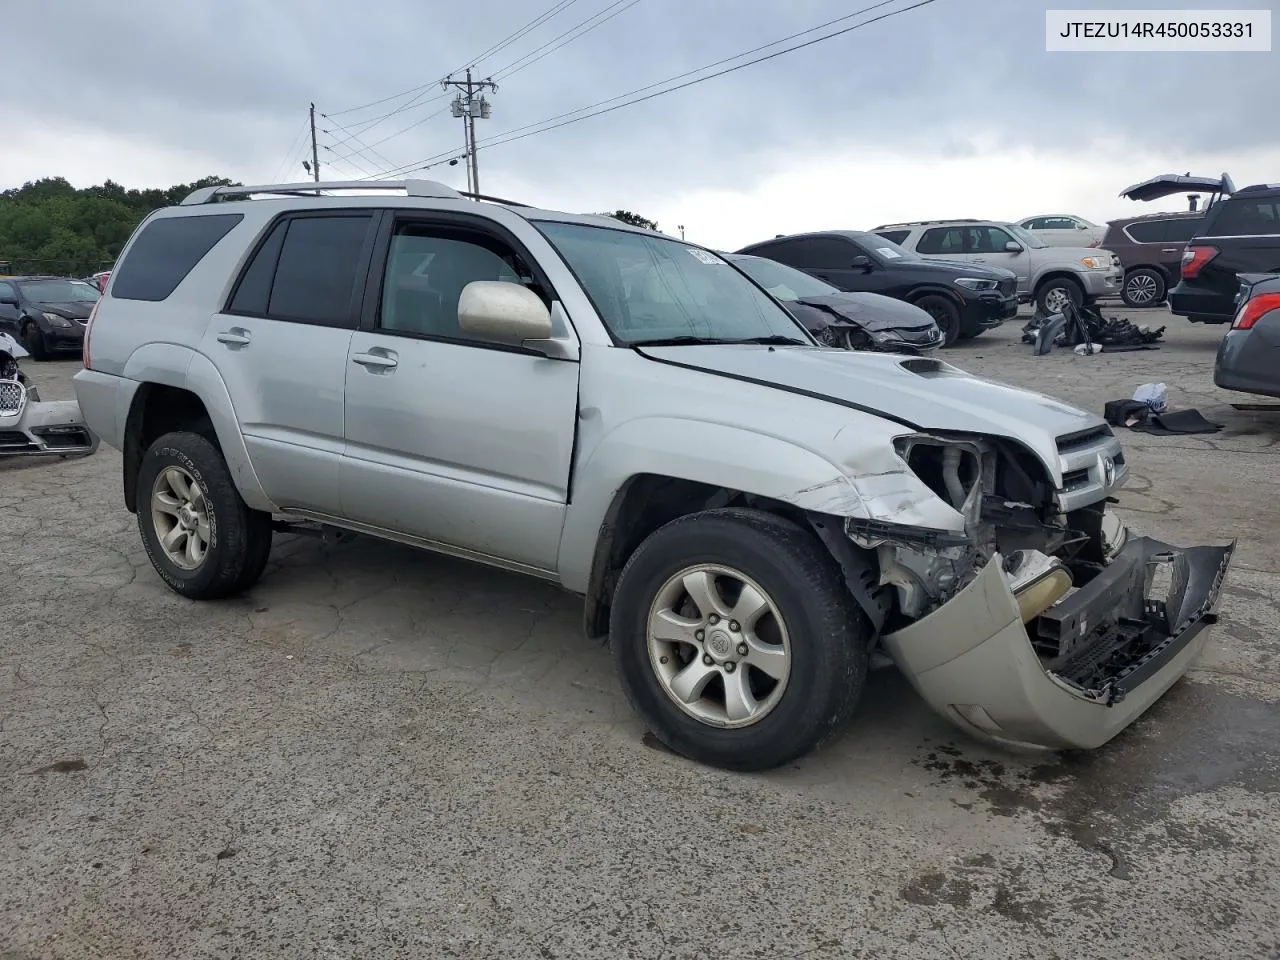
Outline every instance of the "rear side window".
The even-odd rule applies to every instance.
[[[1134,240],[1141,243],[1185,243],[1191,239],[1200,223],[1199,218],[1177,218],[1179,219],[1143,221],[1130,224],[1127,231]]]
[[[1206,232],[1210,236],[1280,235],[1280,200],[1271,199],[1261,200],[1235,197],[1221,202],[1216,218]]]
[[[935,254],[945,252],[961,252],[963,247],[963,238],[960,230],[953,228],[932,228],[927,230],[921,235],[916,248],[919,254]]]
[[[226,214],[164,217],[147,224],[132,244],[122,263],[116,268],[111,292],[112,298],[148,301],[164,301],[213,247],[243,219],[243,214]]]
[[[877,231],[877,235],[898,245],[902,245],[910,234],[910,230],[888,230],[886,231]]]
[[[280,222],[272,229],[241,276],[228,308],[228,313],[326,326],[355,327],[357,282],[363,271],[372,217],[368,215],[300,216]]]

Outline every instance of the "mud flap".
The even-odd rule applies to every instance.
[[[1100,574],[1030,624],[1024,624],[998,554],[969,585],[942,607],[912,625],[881,638],[885,648],[929,706],[971,734],[1005,743],[1061,749],[1099,748],[1131,724],[1184,675],[1206,645],[1218,597],[1235,546],[1179,548],[1146,537],[1132,539]],[[1152,564],[1169,563],[1172,583],[1165,597],[1147,598]],[[1067,653],[1054,661],[1035,649],[1029,630],[1059,639]],[[1096,648],[1104,652],[1088,661]]]

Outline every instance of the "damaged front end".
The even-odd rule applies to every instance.
[[[1009,743],[1055,748],[1095,748],[1121,732],[1184,674],[1203,648],[1234,546],[1181,548],[1146,538],[1132,538],[1108,507],[1109,492],[1125,480],[1123,456],[1109,430],[1060,441],[1059,481],[1051,481],[1037,461],[1018,446],[990,438],[917,435],[899,438],[896,452],[920,481],[953,512],[956,522],[935,529],[852,517],[844,521],[846,537],[876,556],[884,615],[881,644],[921,695],[937,711],[972,734]]]
[[[97,450],[99,439],[87,426],[76,401],[41,401],[35,387],[29,387],[19,379],[0,379],[0,457],[21,456],[88,456]]]

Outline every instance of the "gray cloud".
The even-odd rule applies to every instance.
[[[628,197],[679,187],[748,187],[772,166],[810,154],[855,154],[873,148],[940,160],[1028,145],[1087,156],[1090,142],[1162,148],[1174,170],[1186,153],[1280,145],[1280,129],[1260,120],[1260,99],[1279,85],[1280,60],[1270,54],[1047,54],[1044,50],[1044,8],[1059,5],[1021,0],[939,0],[929,6],[686,90],[480,153],[487,187],[511,178],[544,184],[551,193]],[[333,13],[300,0],[251,3],[246,0],[136,0],[125,6],[66,0],[5,10],[7,33],[28,38],[8,50],[25,123],[89,126],[159,145],[179,145],[208,159],[190,178],[214,172],[250,179],[268,179],[285,161],[295,177],[302,150],[286,155],[311,99],[333,119],[321,119],[322,141],[333,146],[353,128],[400,105],[406,98],[350,114],[337,111],[434,81],[545,10],[551,0],[483,0],[467,5],[407,0],[374,0]],[[723,0],[642,0],[599,28],[511,77],[493,99],[494,117],[479,124],[485,138],[633,89],[851,12],[851,4],[834,0],[788,0],[788,4]],[[461,123],[444,114],[342,163],[351,146],[322,151],[336,172],[376,171],[461,147]],[[608,0],[579,0],[547,24],[478,65],[481,75],[496,70],[606,6]],[[372,144],[446,106],[431,88],[428,100],[364,131],[361,140]],[[103,167],[100,177],[128,181],[129,171]],[[48,157],[48,172],[58,173],[58,156]],[[1076,8],[1115,4],[1076,0]]]

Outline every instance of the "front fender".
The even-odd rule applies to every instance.
[[[275,511],[275,506],[267,496],[252,465],[227,387],[212,362],[205,356],[187,347],[168,343],[150,343],[139,348],[128,358],[122,376],[136,382],[157,384],[187,390],[200,399],[208,414],[224,458],[239,492],[248,505],[256,510]]]
[[[587,592],[596,543],[613,499],[632,476],[649,474],[702,483],[781,501],[807,511],[844,516],[871,517],[873,509],[850,477],[836,464],[814,452],[787,440],[725,424],[663,416],[629,420],[604,436],[575,468],[572,501],[567,511],[559,550],[558,567],[563,585],[572,592]]]

